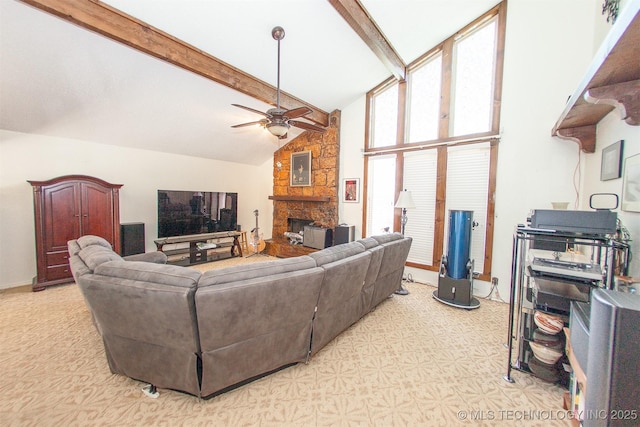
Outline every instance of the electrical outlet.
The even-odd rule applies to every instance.
[[[492,277],[491,281],[492,285],[492,293],[495,292],[495,297],[492,299],[500,301],[502,300],[499,294],[498,283],[498,278],[496,277]]]

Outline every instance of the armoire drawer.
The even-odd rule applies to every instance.
[[[47,276],[47,280],[51,281],[55,280],[68,278],[72,277],[70,266],[67,264],[65,265],[59,265],[47,267],[46,272]]]
[[[69,265],[69,255],[68,251],[63,251],[61,252],[51,252],[47,253],[47,266],[49,267],[63,265]]]

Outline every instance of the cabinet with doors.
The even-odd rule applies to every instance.
[[[34,201],[35,235],[37,266],[37,274],[32,283],[34,291],[42,290],[47,286],[71,282],[73,281],[68,258],[67,241],[89,234],[104,237],[118,254],[120,250],[119,191],[121,184],[111,184],[98,178],[81,175],[67,175],[44,181],[28,181],[33,187]]]

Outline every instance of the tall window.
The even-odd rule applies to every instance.
[[[409,65],[407,69],[407,80],[400,82],[390,79],[368,93],[368,136],[365,148],[365,230],[369,236],[387,228],[400,231],[400,212],[392,206],[400,191],[406,189],[412,192],[416,208],[409,211],[405,234],[414,238],[407,265],[437,271],[441,255],[446,252],[449,210],[470,210],[474,212],[473,219],[479,224],[473,229],[471,255],[481,279],[489,280],[490,276],[495,184],[495,169],[499,136],[502,63],[505,30],[506,2],[503,2]]]
[[[454,82],[452,90],[453,94],[453,124],[452,135],[464,135],[491,130],[491,121],[493,110],[493,89],[495,70],[496,22],[495,16],[482,27],[462,37],[454,42]]]
[[[369,195],[367,214],[367,224],[371,234],[380,234],[386,231],[392,231],[394,226],[394,210],[393,206],[395,202],[395,181],[388,178],[395,175],[395,169],[396,165],[395,156],[379,156],[369,160],[367,169],[368,185],[377,190]]]
[[[380,92],[373,101],[373,109],[372,107],[373,117],[372,123],[373,129],[371,143],[371,147],[382,147],[391,146],[396,144],[397,132],[398,98],[398,85],[391,85]]]
[[[409,77],[409,89],[410,97],[408,109],[409,113],[407,123],[409,131],[409,142],[418,142],[438,139],[438,130],[440,107],[441,77],[442,65],[442,56],[440,51],[424,64],[411,71]]]

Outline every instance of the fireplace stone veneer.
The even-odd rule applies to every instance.
[[[316,250],[298,245],[291,245],[284,233],[290,231],[289,218],[302,219],[310,218],[316,226],[333,229],[338,223],[338,194],[339,172],[339,134],[340,112],[336,110],[330,114],[330,125],[324,133],[304,132],[274,153],[273,180],[273,212],[272,239],[266,241],[266,254],[279,257],[289,257],[311,253]],[[291,153],[311,151],[311,186],[290,187],[290,169]]]

